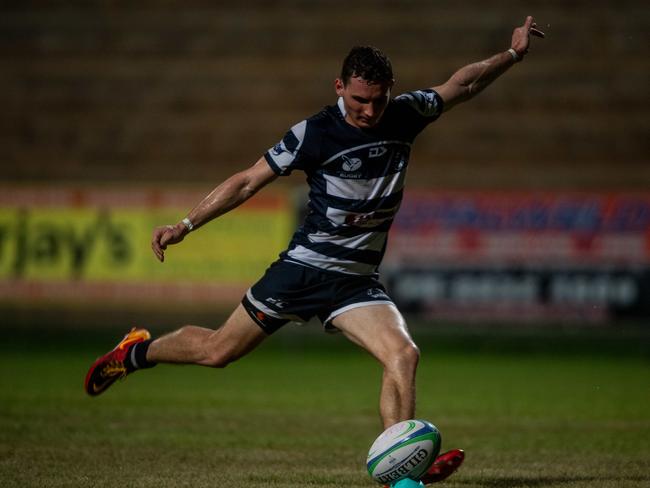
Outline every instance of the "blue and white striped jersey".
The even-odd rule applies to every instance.
[[[282,259],[325,270],[351,274],[375,274],[385,252],[388,232],[401,202],[412,141],[429,124],[440,116],[443,106],[442,99],[435,91],[428,89],[405,93],[391,100],[377,126],[370,129],[360,129],[346,123],[342,98],[334,105],[326,107],[319,113],[293,126],[279,143],[265,153],[265,160],[278,175],[287,175],[297,168],[306,172],[309,188],[309,212],[303,224],[295,233],[287,250],[280,255]]]

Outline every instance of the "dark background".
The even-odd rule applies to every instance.
[[[392,60],[398,81],[394,93],[441,84],[459,67],[509,48],[512,30],[531,13],[548,36],[545,40],[534,39],[529,56],[477,99],[445,115],[417,140],[410,170],[410,185],[446,188],[650,189],[649,140],[650,76],[649,7],[640,0],[596,1],[376,1],[146,1],[94,1],[3,1],[0,13],[0,158],[3,181],[136,182],[148,183],[215,182],[250,164],[279,139],[290,126],[335,100],[333,84],[343,58],[352,45],[370,43],[384,49]]]

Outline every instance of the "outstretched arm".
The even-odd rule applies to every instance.
[[[162,263],[164,260],[164,252],[167,246],[181,242],[190,231],[190,225],[193,229],[201,226],[213,219],[239,206],[251,197],[258,191],[277,177],[264,158],[260,158],[252,167],[235,174],[218,186],[209,194],[187,215],[189,226],[182,221],[174,225],[161,226],[154,229],[151,243],[154,254]]]
[[[515,29],[512,36],[511,46],[509,50],[499,53],[485,60],[465,66],[452,75],[448,81],[441,85],[433,88],[443,99],[445,111],[460,103],[470,99],[479,93],[516,63],[524,58],[528,51],[531,35],[543,38],[545,34],[538,29],[533,17],[528,16],[523,25]]]

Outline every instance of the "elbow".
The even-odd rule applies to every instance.
[[[468,85],[461,86],[457,93],[457,95],[454,99],[452,104],[450,104],[449,108],[458,104],[465,102],[469,100],[477,93],[476,88],[473,83]]]
[[[259,189],[252,179],[247,176],[242,180],[242,185],[240,189],[240,193],[245,200],[251,198]]]
[[[452,105],[463,102],[470,99],[478,90],[477,84],[475,81],[471,81],[456,75],[454,75],[451,80],[451,87],[449,101],[453,102]],[[445,104],[447,104],[447,100],[445,100]]]
[[[477,83],[470,83],[466,88],[466,92],[465,99],[467,100],[471,98],[480,92],[480,89]]]
[[[468,100],[480,92],[482,88],[481,84],[479,80],[464,80],[464,82],[461,86],[461,90],[460,97],[463,101]]]
[[[246,170],[241,173],[240,172],[241,190],[242,195],[247,199],[253,196],[267,184],[275,179],[277,176],[270,168],[266,162],[262,158],[257,164]]]
[[[244,201],[250,198],[276,177],[264,159],[260,159],[260,161],[251,167],[234,175],[231,179],[231,183],[233,188],[233,193],[236,193],[237,197],[240,201]]]
[[[465,100],[468,100],[474,97],[480,93],[486,88],[487,84],[482,80],[473,81],[466,86],[465,95]]]

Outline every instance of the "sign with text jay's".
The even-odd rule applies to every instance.
[[[393,297],[406,311],[419,312],[428,317],[453,320],[552,321],[586,321],[599,324],[615,318],[650,317],[650,193],[557,193],[411,192],[406,196],[392,229],[383,271]]]
[[[187,236],[183,245],[169,247],[164,264],[157,261],[151,250],[152,229],[161,224],[178,222],[208,192],[207,188],[177,187],[168,188],[85,186],[81,187],[19,186],[0,186],[0,302],[62,302],[82,305],[90,303],[149,304],[171,305],[180,303],[231,306],[237,303],[251,282],[258,278],[286,245],[293,227],[291,204],[285,193],[266,191],[239,208]]]

